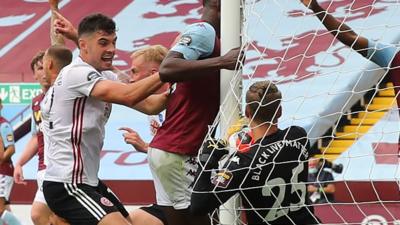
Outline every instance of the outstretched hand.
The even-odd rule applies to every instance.
[[[27,183],[24,179],[22,167],[18,165],[16,165],[14,169],[13,178],[14,176],[14,182],[18,184],[21,184],[26,185]]]
[[[239,47],[232,49],[229,51],[224,55],[222,57],[223,68],[225,69],[232,70],[238,69],[240,68],[236,65],[239,64],[240,66],[240,62],[239,61],[243,62],[244,60],[244,50],[240,48],[242,47]]]
[[[130,128],[126,127],[122,127],[118,129],[121,130],[125,131],[127,132],[123,134],[124,140],[127,144],[131,144],[136,150],[140,152],[147,153],[148,149],[148,143],[147,143],[144,141],[143,140],[137,132]]]
[[[76,44],[78,41],[78,33],[76,29],[68,19],[67,19],[58,12],[56,11],[52,12],[55,14],[57,18],[55,20],[53,25],[55,29],[55,32],[61,34],[68,39],[69,39],[75,42]]]

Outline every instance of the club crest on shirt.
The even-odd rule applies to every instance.
[[[110,207],[114,206],[113,205],[113,204],[110,200],[105,197],[101,197],[100,202],[104,205]]]
[[[8,134],[10,135],[6,135],[8,136],[6,137],[8,142],[12,142],[14,140],[14,136],[12,134]]]
[[[87,75],[87,80],[90,81],[96,79],[100,77],[100,74],[96,73],[98,72],[92,71]]]
[[[229,171],[220,171],[212,178],[211,182],[218,187],[223,188],[227,188],[233,177],[233,174]]]
[[[182,45],[189,46],[192,40],[193,39],[189,36],[183,35],[185,36],[182,36],[178,42],[178,44]]]

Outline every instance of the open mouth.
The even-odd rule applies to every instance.
[[[113,57],[113,55],[105,55],[101,57],[102,61],[110,63],[112,63]]]

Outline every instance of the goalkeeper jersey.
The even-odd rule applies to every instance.
[[[103,141],[105,133],[105,125],[111,112],[111,104],[89,96],[96,83],[102,80],[116,80],[116,75],[109,71],[98,72],[91,66],[78,58],[69,65],[63,68],[52,87],[47,92],[41,106],[42,112],[42,126],[44,130],[46,161],[47,159],[45,178],[44,180],[65,183],[71,183],[75,184],[82,183],[93,186],[97,186],[98,182],[98,173],[100,158],[100,152],[103,146]]]
[[[305,224],[318,224],[318,220],[313,214],[313,208],[308,205],[308,199],[306,185],[308,177],[308,161],[309,142],[303,128],[293,126],[284,130],[280,130],[273,134],[255,142],[250,149],[241,152],[237,152],[230,157],[222,169],[215,172],[198,171],[198,178],[195,182],[191,202],[191,209],[193,213],[199,214],[204,214],[212,211],[227,200],[232,196],[238,192],[241,196],[244,210],[249,224],[294,224],[298,225]]]

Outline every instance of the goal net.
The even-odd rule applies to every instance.
[[[317,17],[316,13],[307,8],[300,0],[241,0],[241,31],[240,35],[246,54],[246,61],[239,61],[237,65],[243,65],[243,71],[231,74],[230,81],[222,83],[222,88],[228,90],[227,97],[223,96],[219,116],[210,130],[210,134],[220,128],[220,138],[226,138],[227,134],[237,131],[249,122],[236,123],[240,113],[243,117],[244,95],[250,85],[257,81],[268,80],[273,81],[282,93],[282,115],[279,121],[279,128],[283,129],[294,125],[302,127],[306,130],[311,145],[310,156],[318,158],[318,172],[314,177],[318,181],[309,181],[308,185],[318,189],[307,193],[316,215],[324,224],[400,224],[399,167],[399,114],[393,82],[396,72],[395,56],[399,46],[400,34],[399,8],[400,1],[392,0],[318,0],[321,7],[327,10],[327,14],[335,17],[341,24],[341,28],[345,24],[352,28],[359,37],[366,37],[370,46],[365,52],[380,52],[383,56],[363,56],[351,48],[355,45],[346,46],[337,39],[338,34],[329,32]],[[229,224],[245,224],[247,220],[242,215],[243,205],[236,200],[232,205],[220,207],[219,213],[227,212],[231,219]],[[331,179],[321,175],[321,170],[331,174]],[[386,61],[380,61],[379,57],[387,57]],[[222,22],[230,19],[222,17]]]

